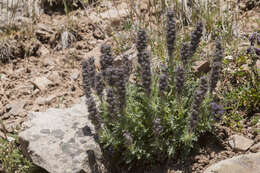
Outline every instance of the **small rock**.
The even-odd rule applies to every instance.
[[[250,150],[255,153],[258,152],[260,152],[260,142],[252,146]]]
[[[244,71],[249,71],[249,67],[248,64],[245,64],[241,66],[241,69]]]
[[[91,51],[87,53],[85,57],[87,58],[93,56],[95,59],[95,63],[97,67],[100,67],[99,62],[99,61],[101,54],[100,49],[101,45],[96,46],[92,51]]]
[[[15,89],[15,90],[20,92],[21,94],[26,95],[30,95],[33,90],[34,86],[30,83],[26,84],[18,85]]]
[[[64,31],[61,35],[61,43],[62,49],[65,49],[71,47],[72,42],[76,41],[76,40],[75,36],[71,33],[67,31]]]
[[[38,50],[37,49],[36,55],[40,57],[41,56],[45,57],[46,56],[50,54],[50,51],[43,45],[42,44]]]
[[[8,133],[12,133],[18,129],[20,129],[21,125],[21,124],[24,120],[23,118],[15,119],[10,119],[12,118],[9,119],[4,121],[4,127],[1,127],[0,125],[0,129],[4,130],[5,132],[5,129]]]
[[[233,150],[242,151],[246,151],[253,145],[254,141],[243,136],[238,135],[234,135],[230,137],[229,144]]]
[[[35,102],[40,105],[49,104],[55,97],[56,99],[56,95],[52,95],[46,98],[41,97],[37,98]]]
[[[22,114],[25,110],[24,109],[25,104],[26,106],[26,102],[24,101],[17,101],[19,102],[14,102],[6,105],[6,109],[9,115],[17,116]]]
[[[53,83],[53,84],[57,85],[55,84],[59,84],[60,79],[60,75],[58,71],[53,71],[49,74],[51,75],[48,75],[48,79],[50,79]]]
[[[38,30],[37,28],[35,32],[37,39],[41,41],[41,43],[47,43],[49,42],[51,38],[54,33],[54,32],[51,27],[47,25],[42,23],[39,23],[37,26]]]
[[[105,35],[103,30],[102,30],[98,27],[96,27],[93,33],[94,38],[103,40],[104,38],[105,40]]]
[[[260,119],[260,113],[256,113],[252,116],[257,117]]]
[[[230,55],[223,58],[226,60],[233,60],[234,59],[233,56]]]
[[[43,58],[42,62],[45,67],[52,66],[52,67],[55,66],[55,62],[53,61],[51,57],[47,56],[44,58]]]
[[[129,11],[128,13],[127,9],[119,9],[121,10],[115,9],[111,9],[109,10],[104,12],[100,14],[101,18],[104,19],[119,18],[117,17],[122,18],[124,18],[128,16],[129,15]]]
[[[80,75],[79,71],[75,71],[77,72],[73,72],[70,77],[71,80],[76,80],[79,76]]]
[[[0,80],[4,81],[8,79],[6,75],[4,74],[0,74]]]
[[[15,141],[15,138],[11,137],[12,136],[7,136],[7,141],[11,142]]]
[[[5,139],[5,135],[1,130],[0,133],[0,139],[3,138],[1,139]],[[1,165],[0,167],[1,169]]]
[[[53,84],[50,80],[45,77],[38,77],[36,78],[31,81],[36,87],[42,91],[46,90],[47,88]]]
[[[210,65],[209,61],[203,60],[199,61],[196,61],[194,66],[192,68],[194,69],[195,73],[208,73],[210,70]]]

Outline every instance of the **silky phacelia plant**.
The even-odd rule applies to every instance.
[[[149,38],[144,29],[140,29],[137,33],[136,43],[137,59],[137,64],[133,66],[127,55],[122,57],[122,63],[119,65],[113,62],[113,53],[110,45],[102,45],[100,61],[101,66],[100,71],[96,70],[95,75],[95,89],[91,88],[92,77],[88,78],[89,74],[94,74],[91,65],[92,60],[83,63],[83,86],[87,100],[87,105],[89,112],[89,117],[95,124],[96,128],[101,129],[98,133],[101,146],[113,155],[120,155],[120,162],[128,163],[141,161],[150,162],[156,161],[163,162],[167,159],[177,157],[177,153],[182,153],[186,156],[190,153],[199,136],[206,132],[210,131],[215,121],[216,117],[220,119],[223,112],[222,107],[214,100],[212,92],[214,92],[221,70],[221,62],[223,55],[223,51],[220,40],[216,42],[216,47],[213,56],[212,70],[209,74],[199,77],[192,73],[191,64],[193,60],[193,56],[200,45],[203,31],[203,23],[199,22],[196,26],[190,37],[190,42],[182,43],[180,53],[175,53],[176,28],[174,18],[174,12],[170,10],[167,12],[166,35],[166,40],[168,57],[164,57],[160,67],[153,67],[150,60],[154,57],[147,48]],[[100,100],[99,104],[94,104],[94,95],[97,95]],[[132,67],[136,67],[133,71]]]

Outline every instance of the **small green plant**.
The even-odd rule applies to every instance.
[[[247,52],[241,53],[241,55],[236,58],[234,62],[227,63],[232,67],[225,75],[227,80],[226,85],[221,88],[222,97],[225,98],[226,105],[230,105],[232,108],[230,113],[231,115],[238,114],[247,116],[251,116],[255,113],[260,112],[260,94],[259,96],[260,90],[259,70],[256,63],[259,58],[258,49],[254,47],[254,41],[258,37],[251,39],[251,46]],[[258,38],[260,43],[260,35]]]
[[[31,162],[28,161],[21,153],[17,146],[17,141],[16,137],[14,140],[5,140],[0,138],[0,164],[6,173],[16,173],[14,172],[21,173],[28,173],[31,168],[33,167]]]
[[[209,76],[204,76],[199,79],[192,73],[190,62],[198,47],[202,36],[203,26],[202,22],[198,22],[193,32],[192,32],[190,41],[185,43],[181,46],[180,55],[175,55],[176,26],[172,11],[167,11],[166,39],[168,56],[162,64],[160,68],[152,67],[150,58],[151,54],[147,49],[147,45],[148,39],[145,30],[140,29],[137,34],[136,48],[137,50],[138,64],[133,77],[131,75],[132,65],[126,56],[123,57],[121,66],[115,66],[113,62],[112,50],[110,46],[106,45],[102,45],[101,49],[100,66],[100,72],[96,71],[95,65],[93,56],[83,62],[82,70],[83,84],[89,116],[96,129],[99,142],[104,148],[113,153],[113,157],[117,162],[130,163],[140,160],[149,163],[159,161],[175,157],[180,154],[180,157],[185,158],[189,154],[200,135],[211,130],[213,125],[223,112],[223,108],[217,104],[214,98],[214,93],[221,69],[223,53],[222,47],[219,41],[216,41],[216,48],[213,57],[212,70]],[[96,94],[100,101],[98,107],[92,94]],[[130,75],[134,80],[129,82]]]

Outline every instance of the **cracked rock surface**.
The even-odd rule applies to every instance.
[[[75,105],[70,108],[62,109],[49,109],[45,112],[33,112],[28,115],[28,120],[23,125],[27,128],[18,135],[22,145],[22,150],[27,157],[33,161],[33,163],[41,167],[51,173],[74,173],[85,172],[87,173],[97,169],[104,169],[104,168],[101,162],[102,158],[102,153],[100,148],[93,138],[94,128],[88,119],[87,110],[83,98],[80,103]]]

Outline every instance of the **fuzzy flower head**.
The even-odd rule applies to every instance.
[[[95,88],[95,80],[96,70],[94,57],[89,57],[87,61],[88,63],[88,76],[90,83],[90,84],[92,88]]]
[[[83,61],[82,66],[82,76],[83,80],[82,78],[84,93],[87,98],[88,97],[91,95],[91,86],[88,73],[88,61]]]
[[[215,119],[219,119],[221,115],[222,115],[226,112],[225,111],[223,106],[218,104],[215,102],[211,102],[210,105],[211,114],[214,115]]]
[[[260,45],[260,34],[259,34],[255,32],[255,33],[252,34],[249,39],[251,44],[251,48],[249,48],[248,53],[251,53],[249,52],[253,51],[257,54],[255,55],[260,55],[260,48],[257,47],[253,47],[256,45]]]
[[[168,85],[168,76],[164,73],[162,73],[159,77],[159,89],[162,94],[164,91],[167,91],[169,86]]]
[[[101,125],[101,120],[98,113],[98,110],[97,110],[95,101],[92,96],[91,96],[87,98],[86,101],[87,109],[88,107],[89,116],[88,116],[91,121],[94,125],[96,129],[99,129]]]
[[[196,126],[200,118],[199,116],[200,112],[200,108],[202,103],[205,98],[208,88],[208,82],[206,77],[202,77],[200,80],[200,84],[196,89],[194,95],[191,111],[190,122],[191,123],[190,125],[193,130]]]
[[[200,20],[200,22],[198,22],[195,29],[192,33],[191,35],[190,48],[190,56],[192,57],[196,51],[197,48],[200,42],[202,36],[203,30],[203,24]]]
[[[214,51],[213,60],[212,67],[210,77],[210,93],[211,93],[215,90],[217,83],[220,78],[220,74],[222,67],[222,62],[221,62],[223,58],[223,50],[221,44],[221,42],[217,40],[215,44],[216,44],[215,53]]]
[[[183,43],[183,44],[180,51],[182,63],[183,63],[183,64],[185,68],[188,63],[188,61],[190,57],[190,44],[187,42]]]
[[[143,87],[146,91],[147,95],[149,96],[151,89],[152,76],[151,72],[150,57],[150,52],[146,51],[145,51],[141,53],[142,60],[141,64],[142,76],[141,74],[142,79],[142,83]]]
[[[140,52],[141,52],[145,50],[147,46],[147,36],[145,31],[141,29],[142,30],[139,30],[137,34],[136,47],[139,53]]]
[[[123,67],[122,67],[124,71],[125,76],[124,77],[126,81],[127,82],[128,82],[132,69],[132,64],[130,60],[129,60],[127,55],[124,55],[123,58]]]
[[[101,47],[101,52],[100,63],[102,72],[105,73],[106,69],[112,67],[113,65],[113,60],[111,46],[104,44]]]
[[[175,78],[175,82],[177,94],[179,97],[182,95],[182,90],[183,92],[185,78],[184,75],[185,71],[183,67],[179,66],[178,66],[176,70]]]
[[[126,100],[126,81],[124,77],[125,77],[124,70],[125,69],[119,68],[118,67],[116,74],[116,80],[115,85],[117,89],[117,92],[119,100],[118,99],[119,103],[120,104],[118,104],[121,110],[124,108]]]
[[[212,93],[215,89],[217,85],[218,80],[219,82],[221,69],[222,63],[220,62],[213,62],[211,71],[210,76],[210,93]]]
[[[213,61],[216,62],[221,62],[223,58],[224,54],[223,56],[223,49],[221,43],[221,41],[220,40],[216,40],[215,45],[215,51],[213,55]]]
[[[172,58],[173,53],[175,44],[176,36],[176,24],[174,18],[174,12],[170,10],[167,12],[167,16],[166,33],[166,39],[168,51],[168,54],[169,58]]]
[[[109,88],[106,89],[107,96],[106,101],[108,105],[108,109],[109,115],[113,120],[116,116],[116,104],[117,106],[115,94],[113,89],[109,87]]]
[[[96,74],[95,83],[95,89],[97,93],[98,96],[101,97],[102,97],[104,88],[105,88],[105,85],[102,73],[100,72]]]

